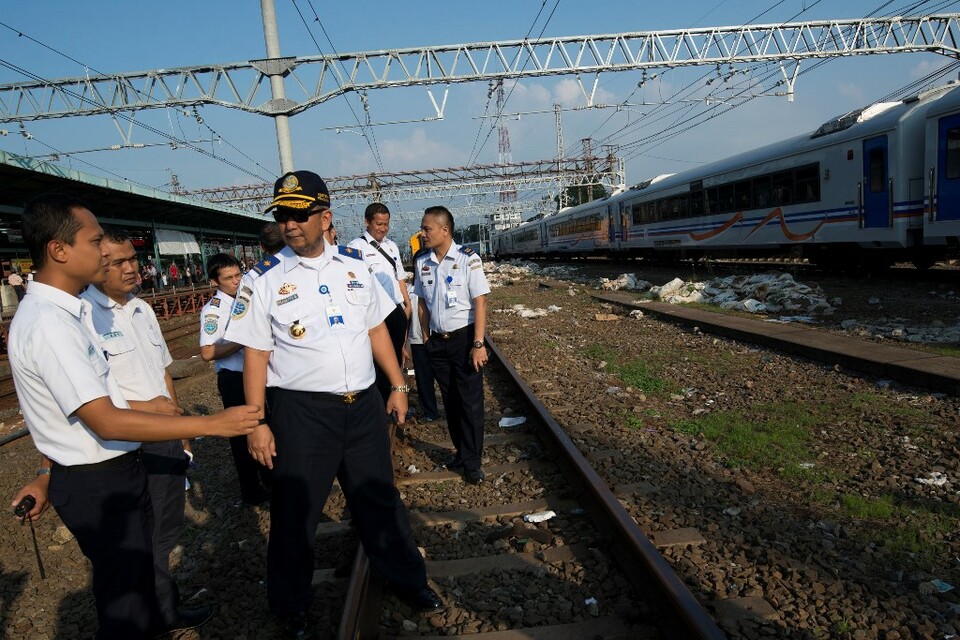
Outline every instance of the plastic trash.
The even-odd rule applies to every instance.
[[[526,522],[538,523],[549,520],[556,517],[556,513],[551,510],[524,515],[522,519]]]
[[[413,464],[412,464],[407,467],[407,471],[412,474],[415,474],[420,472],[418,468]]]
[[[591,597],[592,598],[585,599],[584,604],[588,606],[596,605],[599,603],[598,602],[595,598]]]
[[[526,417],[522,416],[512,417],[507,417],[505,416],[500,419],[498,426],[504,428],[515,427],[524,424],[526,421]]]
[[[643,312],[641,310],[637,309],[638,310],[633,310],[629,312],[629,316],[632,318],[639,319],[643,318],[644,316]]]

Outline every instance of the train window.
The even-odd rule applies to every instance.
[[[954,128],[947,131],[946,148],[946,177],[949,179],[955,179],[960,178],[960,128]]]
[[[750,181],[742,181],[734,184],[735,209],[739,211],[750,209],[752,200],[751,191],[751,185]]]
[[[870,192],[875,193],[885,192],[886,188],[885,161],[885,153],[883,148],[872,148],[869,153],[869,170]]]
[[[753,192],[753,208],[765,208],[769,206],[771,202],[771,183],[770,176],[761,176],[753,180],[752,188]]]
[[[735,202],[733,184],[726,184],[719,187],[719,212],[730,212],[735,210]]]
[[[792,171],[783,171],[785,172],[776,173],[771,176],[773,200],[773,205],[778,206],[782,206],[792,204],[794,200],[793,193],[794,193],[793,186],[794,175]]]
[[[707,208],[706,213],[719,213],[719,190],[716,188],[711,188],[706,192],[707,194],[706,202]]]
[[[795,178],[796,190],[796,202],[815,202],[820,200],[819,164],[811,164],[797,169]]]
[[[698,191],[689,193],[687,216],[701,216],[704,212],[704,204],[705,192],[701,191]]]

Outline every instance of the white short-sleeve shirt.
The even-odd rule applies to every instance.
[[[107,397],[119,408],[129,407],[100,347],[93,327],[89,302],[35,280],[21,303],[11,325],[8,338],[8,355],[21,409],[37,449],[53,461],[66,466],[101,462],[139,448],[140,442],[102,440],[74,414],[77,409],[98,398]]]
[[[402,264],[399,248],[396,243],[388,238],[379,243],[366,231],[362,236],[351,241],[348,246],[357,249],[362,253],[364,261],[373,274],[381,284],[396,305],[403,304],[404,300],[397,280],[404,281],[407,276]],[[394,260],[393,264],[382,254],[376,249],[379,247]]]
[[[474,322],[474,310],[473,299],[490,293],[490,288],[483,270],[481,258],[471,249],[452,243],[442,261],[438,260],[433,250],[420,253],[413,268],[417,269],[415,294],[424,300],[430,313],[430,332],[450,332],[464,327]]]
[[[214,345],[225,342],[224,335],[230,320],[230,316],[234,301],[234,298],[218,290],[214,296],[205,304],[201,311],[201,328],[199,342],[201,347]],[[227,357],[215,360],[215,371],[228,370],[242,373],[244,359],[243,348]],[[248,286],[249,281],[245,276],[241,283],[248,293],[253,291]]]
[[[127,400],[146,401],[162,395],[169,397],[169,391],[166,385],[165,373],[172,360],[154,311],[145,301],[131,295],[123,305],[116,302],[95,287],[90,286],[81,294],[81,298],[90,302],[94,329],[111,370]]]
[[[272,352],[268,363],[267,386],[291,390],[336,393],[354,392],[371,387],[375,378],[369,331],[381,323],[395,307],[386,292],[373,280],[358,251],[348,247],[327,245],[322,256],[312,259],[301,258],[288,247],[253,268],[261,274],[247,286],[251,291],[239,290],[224,339],[252,348]]]

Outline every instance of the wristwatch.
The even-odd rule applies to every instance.
[[[483,341],[478,340],[473,342],[472,346],[474,349],[478,349],[486,347]]]
[[[409,393],[410,389],[408,384],[401,385],[391,385],[390,390],[396,392],[405,393]]]

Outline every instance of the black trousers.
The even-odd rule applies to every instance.
[[[152,543],[153,547],[154,574],[157,603],[164,622],[172,622],[177,616],[177,608],[180,603],[180,593],[169,567],[169,556],[178,542],[184,526],[186,457],[180,440],[167,441],[142,444],[142,464],[147,473],[148,489],[154,517],[154,523]]]
[[[422,414],[426,416],[439,416],[435,386],[435,378],[432,366],[426,348],[423,344],[410,344],[414,369],[419,403]]]
[[[153,545],[153,516],[147,484],[147,476],[136,454],[127,454],[106,466],[94,469],[54,465],[49,486],[49,500],[66,526],[75,537],[84,555],[91,561],[93,570],[92,589],[95,599],[99,627],[96,636],[98,640],[148,637],[149,630],[157,626],[159,619],[155,595]]]
[[[269,468],[258,463],[249,453],[246,436],[234,436],[229,439],[230,448],[238,478],[242,501],[249,504],[260,504],[267,495],[272,483],[272,473]],[[243,386],[243,376],[242,372],[221,369],[217,375],[217,384],[224,408],[239,406],[246,404]]]
[[[426,584],[425,564],[413,540],[406,510],[394,484],[390,447],[383,402],[372,387],[350,404],[323,394],[267,388],[267,397],[276,447],[268,555],[267,589],[270,608],[279,615],[309,610],[317,526],[334,478],[338,479],[362,544],[373,566],[399,590],[419,589]]]
[[[466,470],[479,469],[481,465],[484,431],[483,377],[482,370],[475,371],[470,358],[473,339],[473,324],[453,333],[446,339],[434,333],[425,345],[441,394],[446,413],[449,434],[456,451],[461,457]]]
[[[389,333],[392,344],[397,358],[398,366],[402,364],[402,349],[409,329],[408,320],[402,305],[398,305],[387,317],[384,322]],[[390,389],[391,383],[380,367],[375,365],[376,380],[375,384],[382,397],[385,403],[390,394]]]

